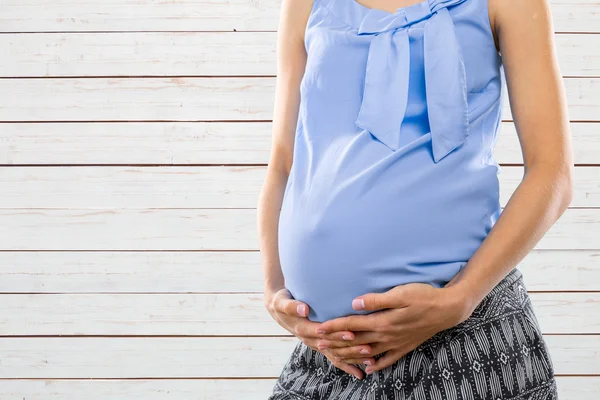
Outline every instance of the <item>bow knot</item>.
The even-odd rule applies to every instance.
[[[370,9],[361,23],[358,30],[358,35],[367,34],[376,34],[403,28],[427,18],[432,15],[429,3],[425,1],[405,8],[401,8],[394,14],[378,9]]]
[[[370,44],[362,102],[356,123],[359,127],[368,131],[384,144],[393,150],[400,148],[400,130],[408,100],[408,88],[410,68],[410,46],[407,27],[420,21],[426,20],[424,27],[424,61],[426,85],[426,97],[432,145],[433,158],[436,163],[464,142],[469,133],[466,75],[461,51],[454,27],[454,23],[446,7],[459,3],[465,0],[450,0],[446,3],[437,3],[433,8],[427,0],[398,10],[395,14],[377,9],[370,9],[361,22],[357,34],[362,35],[375,35]]]

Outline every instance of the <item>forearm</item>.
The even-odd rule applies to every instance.
[[[451,288],[464,302],[467,317],[473,310],[501,279],[507,275],[533,248],[568,207],[572,194],[571,171],[570,167],[553,167],[541,165],[527,169],[523,180],[514,192],[500,216],[484,241],[465,266],[446,287]]]
[[[284,280],[279,260],[278,245],[278,229],[279,217],[283,196],[288,175],[284,168],[277,167],[275,163],[271,163],[268,168],[266,176],[259,198],[257,209],[257,222],[260,245],[261,259],[264,281],[265,301],[268,301],[269,296],[284,287]]]

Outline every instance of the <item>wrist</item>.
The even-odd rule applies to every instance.
[[[477,298],[473,292],[459,283],[444,287],[447,292],[450,304],[456,319],[453,321],[456,325],[463,322],[470,317],[478,304]]]
[[[275,296],[277,292],[285,288],[285,286],[265,286],[264,291],[264,303],[267,308],[271,305],[272,301]]]

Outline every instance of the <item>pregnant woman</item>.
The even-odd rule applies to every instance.
[[[551,14],[546,0],[283,0],[278,32],[277,79],[274,110],[272,152],[258,206],[258,225],[265,282],[265,304],[273,319],[299,339],[268,400],[457,400],[557,399],[554,368],[518,265],[569,206],[572,194],[572,153],[564,89],[556,59]],[[509,134],[514,125],[525,166],[523,178],[503,209],[499,198],[498,165],[492,154],[501,127]],[[509,104],[514,124],[501,124],[504,108]],[[519,154],[504,148],[504,158],[514,163]]]

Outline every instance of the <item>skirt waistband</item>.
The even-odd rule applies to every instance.
[[[501,292],[507,287],[522,279],[522,273],[516,266],[490,291],[486,297],[491,296],[499,292]]]

